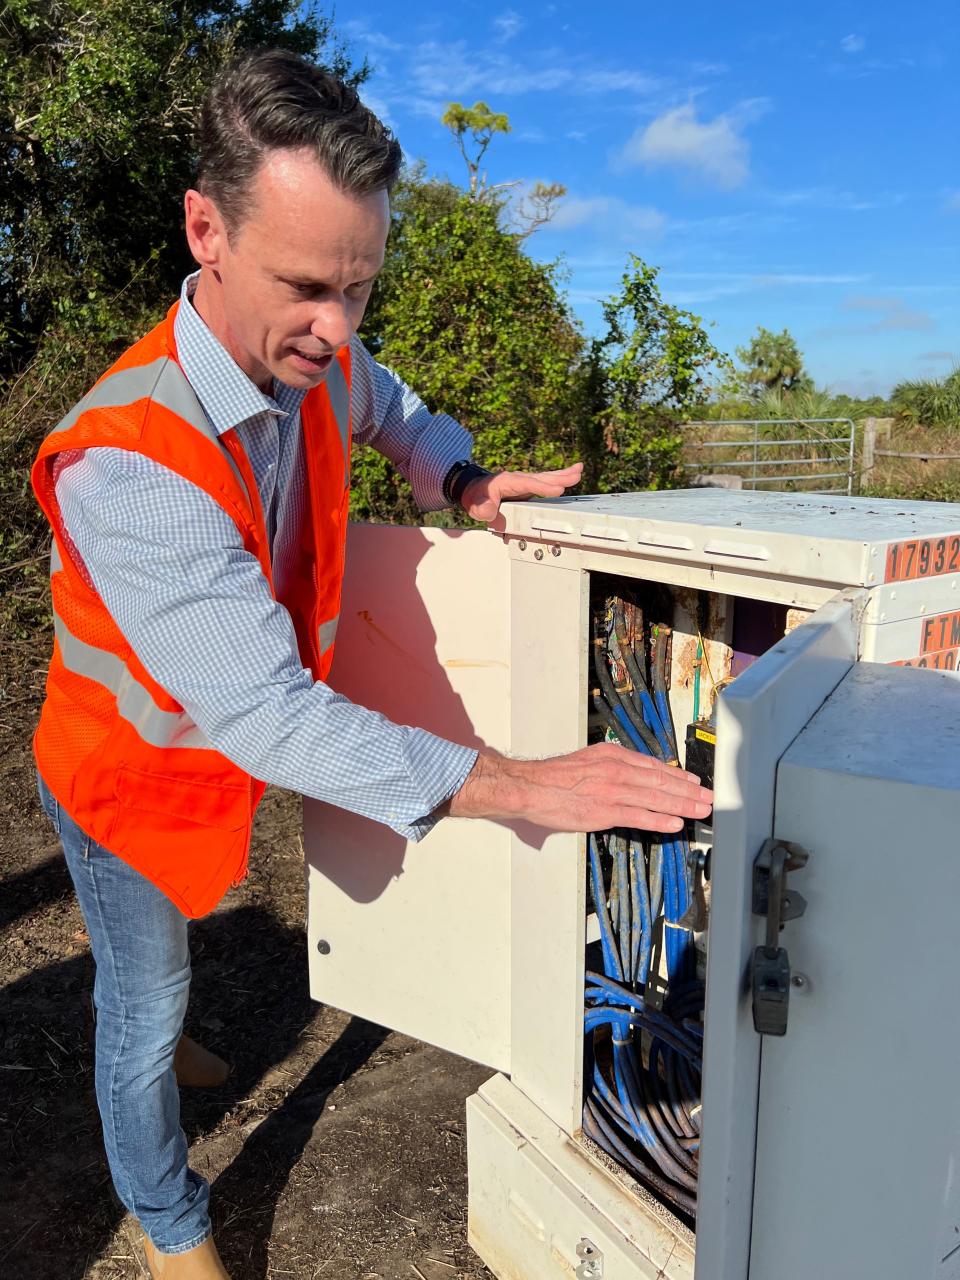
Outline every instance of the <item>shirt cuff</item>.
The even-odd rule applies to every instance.
[[[443,493],[443,482],[454,463],[472,459],[473,440],[470,434],[463,426],[447,415],[438,413],[418,436],[408,465],[408,477],[417,506],[424,512],[445,509],[450,505]]]
[[[435,815],[437,809],[460,790],[478,758],[478,751],[449,742],[423,730],[415,730],[410,735],[403,751],[404,761],[411,777],[416,779],[423,789],[424,799],[423,816],[408,823],[389,823],[397,832],[409,841],[418,842],[441,820]]]

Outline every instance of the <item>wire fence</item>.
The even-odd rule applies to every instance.
[[[716,420],[684,424],[683,466],[688,472],[741,488],[828,493],[841,491],[851,495],[854,489],[856,434],[854,422],[848,418],[808,419]]]

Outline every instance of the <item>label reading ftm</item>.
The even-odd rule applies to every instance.
[[[953,648],[960,647],[960,611],[932,616],[922,621],[921,628],[920,654],[924,655]]]
[[[910,661],[909,665],[944,671],[958,671],[958,658],[960,658],[960,611],[930,616],[922,621],[920,636],[920,656]]]
[[[889,546],[887,552],[885,579],[887,583],[920,579],[960,571],[960,533],[933,539],[911,540],[896,543]]]
[[[960,611],[927,617],[921,623],[918,657],[903,660],[895,664],[944,671],[957,671],[960,667]]]

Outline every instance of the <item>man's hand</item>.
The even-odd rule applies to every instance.
[[[475,520],[490,523],[497,517],[502,501],[510,499],[523,499],[535,496],[560,497],[566,489],[579,483],[583,469],[583,463],[576,463],[564,469],[539,473],[503,472],[475,479],[468,484],[461,498],[461,506]]]
[[[551,831],[589,832],[621,827],[668,833],[681,831],[686,818],[705,818],[711,810],[713,795],[695,776],[614,744],[599,743],[564,756],[534,761],[513,760],[491,751],[482,752],[460,791],[447,803],[450,816],[501,818],[522,818]]]

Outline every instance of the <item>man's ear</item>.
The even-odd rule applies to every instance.
[[[211,199],[195,189],[189,189],[184,196],[185,231],[190,252],[198,265],[215,270],[220,267],[227,242],[226,229],[218,209]]]

